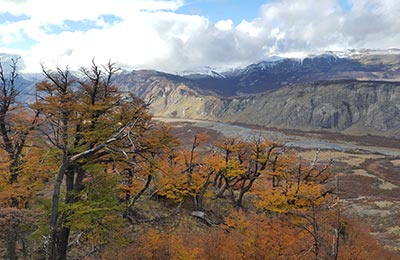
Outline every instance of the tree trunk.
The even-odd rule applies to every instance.
[[[207,190],[203,189],[200,192],[194,196],[194,207],[195,211],[202,211],[204,206],[204,199],[205,191]]]
[[[247,187],[245,184],[246,180],[243,180],[243,182],[241,186],[240,192],[236,203],[236,206],[240,208],[243,207],[243,199],[245,194],[251,189],[253,184],[258,177],[259,176],[256,176],[252,178],[247,185]]]
[[[58,240],[59,242],[57,252],[58,250],[58,259],[61,260],[66,260],[67,256],[67,250],[70,232],[70,228],[67,225],[66,220],[68,216],[64,215],[65,216],[61,217],[59,223],[62,228],[61,233],[59,233],[59,237],[60,236]],[[74,191],[74,179],[75,175],[74,171],[73,171],[70,166],[67,173],[66,174],[66,193],[65,202],[66,204],[70,204],[74,202],[75,200],[73,193]]]
[[[206,192],[209,185],[211,184],[210,179],[213,172],[209,172],[211,173],[208,173],[206,180],[199,192],[199,193],[194,196],[195,210],[197,211],[201,211],[203,210],[204,198]]]
[[[47,256],[48,260],[57,260],[57,252],[56,248],[57,244],[57,224],[59,207],[59,203],[61,187],[64,175],[66,173],[68,166],[67,160],[63,160],[63,162],[60,167],[56,177],[56,181],[54,185],[53,191],[52,202],[50,222],[50,234],[48,248]]]
[[[246,180],[245,178],[244,180],[242,180],[241,186],[238,198],[237,199],[234,206],[237,208],[242,208],[243,206],[243,199],[244,195],[248,190],[248,185],[247,187],[245,186]]]
[[[128,217],[133,211],[133,208],[136,202],[143,194],[149,187],[153,178],[153,177],[150,173],[147,177],[147,180],[145,184],[141,190],[129,201],[126,201],[129,203],[126,208],[124,213],[124,217]]]
[[[13,231],[8,235],[7,242],[7,249],[5,259],[8,260],[16,260],[17,258],[16,253],[17,235],[15,231]]]
[[[315,258],[313,259],[318,260],[319,258],[320,242],[319,233],[319,229],[316,214],[314,206],[312,209],[312,221],[314,242],[314,252]]]
[[[59,238],[60,243],[58,247],[58,256],[59,254],[58,260],[66,260],[67,258],[68,240],[69,242],[70,228],[68,227],[63,227],[61,232],[60,235],[60,240]]]
[[[215,198],[219,198],[223,197],[223,196],[225,192],[228,188],[228,184],[226,181],[220,189],[219,187],[219,189],[216,193]]]
[[[245,192],[244,190],[240,190],[240,192],[237,201],[236,199],[235,207],[240,208],[244,207],[243,206],[243,199]]]
[[[9,168],[10,176],[9,183],[12,184],[17,182],[18,180],[18,167],[19,163],[18,159],[16,159],[14,158],[11,162]]]

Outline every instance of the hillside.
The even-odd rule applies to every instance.
[[[153,74],[147,75],[146,80],[120,82],[123,86],[144,99],[152,99],[152,111],[156,116],[211,120],[217,121],[249,124],[270,127],[305,130],[319,130],[340,132],[357,135],[364,135],[368,134],[384,136],[398,136],[400,132],[400,84],[395,82],[346,80],[324,81],[292,85],[256,95],[250,95],[235,97],[220,97],[200,92],[185,82],[169,79],[166,75]],[[145,77],[138,72],[131,75],[134,79],[138,74]]]

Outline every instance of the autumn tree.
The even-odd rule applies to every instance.
[[[20,93],[17,83],[19,76],[17,70],[18,58],[13,58],[8,64],[0,62],[0,153],[2,157],[0,163],[5,167],[2,167],[2,177],[0,181],[0,205],[5,208],[9,207],[14,208],[3,212],[8,212],[16,215],[15,211],[26,209],[30,200],[37,189],[35,187],[41,176],[36,176],[28,171],[24,171],[24,162],[33,155],[35,149],[26,144],[31,142],[31,134],[38,122],[38,113],[28,108],[27,104],[18,101],[17,99]],[[6,232],[7,236],[4,237],[8,242],[6,258],[12,260],[17,259],[16,250],[16,242],[21,239],[18,233],[18,228],[14,222],[13,227]],[[9,65],[9,69],[4,68]]]
[[[5,71],[0,60],[0,138],[1,136],[0,148],[8,155],[8,181],[11,185],[18,181],[19,173],[19,167],[23,160],[27,138],[37,123],[38,113],[34,114],[33,111],[29,110],[26,105],[18,102],[17,98],[20,92],[21,91],[17,89],[16,82],[19,76],[17,72],[17,67],[18,59],[11,59],[9,76]],[[10,197],[10,206],[18,206],[18,198],[14,197]]]
[[[234,138],[225,138],[215,143],[216,147],[221,150],[225,158],[225,167],[217,176],[218,186],[222,186],[218,192],[217,197],[221,196],[227,190],[233,205],[236,207],[243,207],[243,199],[245,194],[251,190],[254,184],[259,178],[262,175],[267,173],[269,169],[274,167],[276,155],[282,146],[281,144],[268,140],[262,137],[255,137],[253,141],[248,142],[240,141]]]
[[[2,141],[1,146],[2,149],[7,152],[9,159],[9,174],[10,172],[9,181],[11,183],[16,183],[18,175],[17,167],[20,162],[22,154],[22,149],[24,145],[24,136],[16,142],[14,142],[15,137],[12,135],[16,133],[10,129],[9,115],[12,111],[15,106],[16,98],[18,94],[18,90],[16,89],[15,82],[18,76],[17,71],[17,59],[12,59],[10,67],[11,67],[11,71],[9,76],[7,77],[4,70],[2,63],[0,63],[0,83],[1,81],[0,90],[0,125],[1,137]]]
[[[41,111],[44,122],[41,128],[42,135],[46,137],[49,148],[55,151],[58,155],[58,165],[52,197],[52,201],[47,259],[67,259],[67,247],[71,230],[71,220],[77,209],[71,210],[71,208],[83,201],[80,194],[90,186],[85,180],[96,179],[98,174],[106,173],[112,171],[108,166],[108,162],[112,161],[113,151],[126,148],[135,144],[131,140],[136,138],[138,133],[146,125],[150,118],[146,111],[148,105],[142,101],[130,95],[122,93],[111,83],[111,78],[118,70],[112,62],[104,66],[99,66],[93,61],[92,68],[82,68],[80,77],[74,75],[67,69],[63,70],[58,68],[54,71],[41,66],[46,79],[37,85],[38,99],[34,107]],[[63,204],[67,205],[66,210],[61,211],[62,185],[65,179],[65,194]],[[106,207],[98,210],[106,211]]]
[[[305,252],[313,252],[315,259],[336,259],[338,247],[338,235],[341,231],[340,224],[342,220],[338,214],[335,205],[338,206],[338,200],[334,193],[338,191],[336,190],[332,176],[328,170],[332,163],[319,163],[316,156],[314,160],[310,162],[306,162],[296,157],[296,154],[288,152],[285,154],[281,154],[272,170],[268,173],[272,178],[268,189],[264,188],[258,192],[260,199],[257,203],[258,207],[273,213],[287,214],[291,219],[291,223],[304,230],[311,237],[313,242],[309,250],[305,250]],[[332,240],[330,236],[336,238]],[[334,240],[334,244],[330,243]]]
[[[159,178],[161,173],[164,169],[178,145],[178,141],[171,133],[167,127],[158,123],[149,123],[144,130],[140,133],[140,137],[133,140],[130,138],[126,139],[132,144],[128,149],[120,149],[113,152],[121,154],[120,159],[116,161],[115,168],[122,176],[122,182],[119,188],[121,195],[121,201],[125,204],[124,217],[131,219],[135,204],[140,198],[150,187],[154,179]]]
[[[220,197],[230,188],[230,184],[232,180],[236,178],[236,176],[244,171],[243,167],[240,165],[242,161],[241,159],[242,153],[242,148],[244,144],[239,138],[228,137],[224,137],[214,143],[214,145],[217,149],[217,152],[220,152],[223,158],[223,167],[221,167],[215,176],[213,182],[213,187],[217,189],[216,198]]]
[[[171,199],[178,201],[182,201],[189,198],[193,201],[193,210],[198,211],[202,211],[204,204],[204,197],[211,182],[211,177],[215,172],[214,165],[216,157],[211,154],[207,154],[201,155],[197,150],[209,137],[205,132],[194,134],[189,149],[182,149],[178,150],[173,154],[169,158],[160,174],[158,181],[159,187],[159,194],[164,195]]]

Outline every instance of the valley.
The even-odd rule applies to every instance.
[[[386,156],[400,156],[400,141],[387,138],[374,137],[372,136],[362,138],[358,137],[354,138],[345,135],[337,136],[324,132],[319,133],[272,129],[261,128],[256,126],[248,126],[211,121],[190,119],[178,118],[155,117],[153,119],[171,124],[175,127],[180,126],[190,126],[212,130],[213,130],[224,136],[236,136],[245,139],[250,139],[255,136],[260,136],[277,141],[281,141],[285,143],[285,146],[289,147],[309,149],[319,149],[346,152],[358,151],[363,153],[378,154]],[[382,142],[380,146],[373,142],[375,138]],[[350,139],[355,139],[352,141],[348,140]]]
[[[290,59],[252,64],[244,68],[217,74],[176,75],[150,70],[142,70],[126,72],[116,76],[115,82],[126,91],[146,100],[151,100],[151,110],[154,116],[216,121],[221,122],[309,132],[327,132],[358,136],[365,136],[369,135],[396,138],[400,135],[400,83],[396,80],[400,72],[399,54],[395,53],[377,54],[366,52],[359,56],[343,58],[330,54],[321,55],[300,60]]]
[[[282,141],[288,149],[294,149],[301,158],[311,162],[317,157],[319,161],[327,163],[333,159],[332,171],[339,176],[341,210],[346,216],[354,218],[372,228],[371,232],[384,247],[393,250],[400,250],[400,167],[400,144],[396,139],[393,143],[388,139],[384,141],[379,137],[354,138],[344,135],[334,138],[328,133],[310,133],[289,131],[265,129],[239,125],[200,120],[194,120],[156,117],[155,120],[164,122],[171,126],[173,131],[183,143],[189,145],[194,134],[205,131],[212,136],[209,145],[221,136],[238,137],[249,140],[257,135],[277,141]],[[379,141],[381,145],[373,140]]]
[[[22,160],[24,177],[20,180],[17,168],[9,168],[0,189],[4,205],[16,206],[17,198],[12,191],[16,186],[28,194],[20,207],[40,206],[41,200],[53,201],[50,240],[36,243],[35,239],[29,240],[33,249],[50,242],[52,253],[57,246],[55,238],[63,239],[63,246],[58,249],[65,257],[69,240],[80,241],[67,254],[75,256],[93,254],[90,259],[129,259],[125,256],[137,255],[137,259],[165,259],[160,256],[149,257],[148,253],[160,255],[173,251],[181,256],[196,249],[199,259],[217,259],[223,250],[228,249],[223,259],[232,259],[230,248],[242,245],[242,240],[259,240],[260,232],[271,238],[244,250],[249,260],[253,250],[264,250],[262,259],[298,259],[298,254],[314,254],[316,259],[336,256],[331,247],[341,245],[340,259],[347,259],[354,253],[360,259],[377,259],[377,255],[396,260],[396,251],[400,250],[400,82],[397,77],[400,73],[399,50],[381,54],[366,52],[348,58],[327,54],[301,59],[286,59],[256,63],[229,71],[185,74],[173,74],[152,70],[119,71],[113,64],[101,68],[94,64],[90,69],[72,73],[59,69],[43,71],[48,80],[19,78],[3,83],[4,100],[11,100],[14,106],[24,111],[20,104],[33,105],[28,117],[34,117],[34,109],[47,110],[46,114],[37,114],[31,121],[34,125],[26,128],[22,116],[6,109],[8,127],[2,133],[5,145],[9,144],[8,133],[37,144],[34,155]],[[119,255],[121,238],[113,238],[102,245],[103,251],[91,251],[90,243],[101,244],[97,239],[118,235],[123,231],[129,241]],[[209,232],[213,232],[215,241],[231,240],[232,246],[210,244]],[[19,214],[24,218],[23,212],[5,210],[0,216],[7,227],[8,215]],[[32,190],[25,182],[30,183],[30,175],[40,177]],[[57,172],[57,161],[67,168],[59,167],[56,181],[50,174]],[[48,146],[53,148],[56,160],[47,155]],[[271,255],[270,247],[284,249],[284,254],[278,251]],[[16,243],[4,236],[2,245]],[[104,233],[96,235],[101,226],[108,226]],[[41,165],[39,176],[31,165]],[[66,157],[59,157],[61,148],[65,148]],[[34,249],[32,254],[42,255],[43,250]],[[146,243],[148,247],[136,247],[137,243]],[[47,211],[39,209],[44,220]],[[60,110],[64,121],[57,121]],[[30,148],[15,151],[30,153]],[[80,223],[82,218],[88,221],[83,227]],[[59,138],[62,131],[69,138]],[[66,204],[72,211],[63,211]],[[102,214],[91,215],[99,209]],[[110,198],[104,206],[104,197]],[[4,154],[13,152],[9,147]],[[30,129],[27,133],[17,129]]]

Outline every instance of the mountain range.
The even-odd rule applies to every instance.
[[[400,133],[400,51],[392,50],[387,52],[367,51],[354,53],[350,56],[341,56],[331,53],[299,59],[282,59],[274,61],[264,61],[241,68],[219,72],[206,68],[205,73],[192,73],[177,75],[148,70],[134,71],[118,75],[115,82],[143,99],[151,99],[153,113],[158,116],[219,121],[285,129],[296,129],[304,131],[331,131],[354,135],[371,135],[388,136],[398,138]]]
[[[285,58],[268,61],[263,61],[240,68],[218,71],[208,67],[201,70],[173,74],[150,70],[136,70],[117,74],[114,79],[114,83],[120,85],[123,90],[132,92],[140,98],[152,100],[151,109],[155,116],[210,120],[224,122],[237,123],[285,129],[295,129],[305,131],[331,131],[354,135],[375,135],[399,138],[400,134],[400,50],[392,49],[387,51],[361,50],[354,50],[344,53],[327,53],[311,56],[301,59]],[[32,93],[34,78],[22,75],[24,88],[23,93]]]

